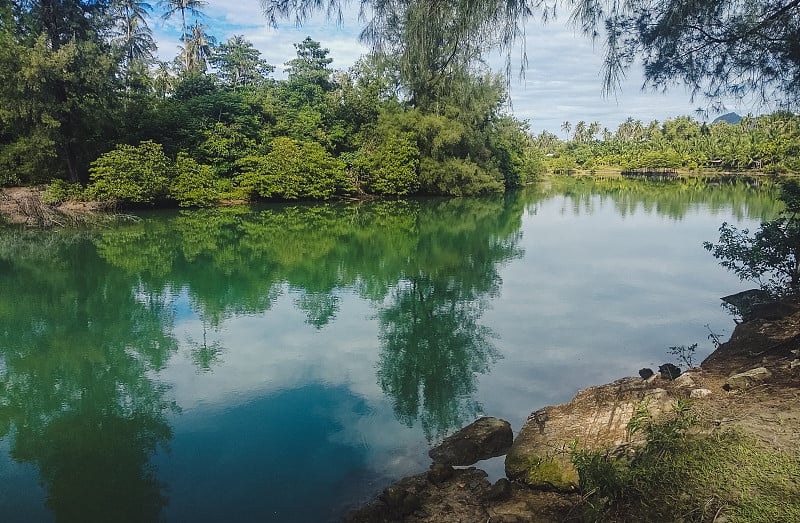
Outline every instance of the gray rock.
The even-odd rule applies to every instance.
[[[694,387],[695,383],[690,374],[683,374],[674,380],[674,384],[679,387]]]
[[[433,463],[430,468],[427,474],[427,477],[430,482],[434,484],[439,484],[447,480],[454,475],[455,471],[452,466],[439,463]]]
[[[508,479],[504,478],[500,478],[486,493],[484,497],[487,501],[501,501],[509,499],[512,494],[512,486]]]
[[[767,369],[763,367],[759,367],[748,371],[730,376],[723,387],[726,390],[740,390],[749,388],[762,382],[772,376],[772,373]]]
[[[491,417],[483,417],[448,437],[439,445],[429,450],[429,456],[437,463],[456,466],[464,466],[471,465],[481,460],[506,454],[513,441],[513,433],[510,425],[507,421]]]
[[[631,436],[627,429],[628,424],[640,403],[648,398],[650,412],[657,417],[670,410],[672,401],[664,389],[653,389],[644,381],[637,377],[623,379],[607,385],[589,388],[579,392],[571,402],[556,406],[549,406],[532,413],[518,434],[511,449],[506,456],[505,469],[507,477],[538,489],[574,492],[578,489],[579,478],[571,459],[571,449],[574,444],[577,448],[604,451],[631,441]]]
[[[690,396],[690,398],[695,399],[701,399],[706,397],[712,394],[713,393],[709,389],[699,388],[691,391]]]

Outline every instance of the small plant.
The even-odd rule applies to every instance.
[[[53,180],[47,187],[42,196],[43,203],[52,204],[68,201],[79,201],[84,199],[84,189],[82,185],[78,183],[70,183],[64,180]]]
[[[677,346],[671,346],[668,350],[671,355],[675,357],[679,364],[683,364],[688,368],[694,368],[694,357],[698,344],[695,343],[688,346],[683,345]]]
[[[715,349],[718,349],[722,344],[720,334],[716,333],[710,328],[709,324],[704,324],[709,333],[707,337],[712,343]]]
[[[665,419],[655,419],[646,401],[637,405],[627,428],[631,434],[644,433],[646,443],[632,455],[616,459],[607,453],[577,449],[573,444],[572,461],[579,475],[584,498],[584,519],[591,521],[711,521],[722,515],[730,522],[779,521],[800,521],[800,458],[768,448],[758,441],[736,432],[728,431],[705,436],[694,435],[691,430],[699,422],[690,402],[679,399],[673,407],[673,414]]]

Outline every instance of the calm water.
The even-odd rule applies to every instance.
[[[558,182],[504,197],[331,205],[283,205],[141,215],[141,220],[93,230],[63,232],[0,232],[0,521],[40,521],[326,521],[375,493],[393,479],[427,469],[429,445],[482,413],[507,418],[517,431],[533,409],[569,400],[579,388],[611,380],[671,360],[666,347],[699,342],[699,360],[711,350],[706,325],[727,339],[734,323],[719,306],[719,297],[748,287],[720,268],[700,242],[714,239],[723,220],[750,227],[775,214],[774,194],[764,190],[690,183],[668,186]],[[502,459],[485,463],[494,477],[502,473]]]

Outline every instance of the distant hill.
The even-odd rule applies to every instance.
[[[742,117],[735,112],[731,112],[720,116],[714,119],[712,123],[717,123],[721,121],[724,121],[732,125],[738,124],[741,121]]]

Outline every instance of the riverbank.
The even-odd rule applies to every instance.
[[[109,206],[97,201],[86,202],[82,201],[70,201],[54,203],[49,203],[45,201],[43,189],[35,187],[14,187],[0,189],[0,223],[29,226],[44,226],[75,225],[108,216],[107,212],[112,210]]]
[[[355,522],[560,521],[583,521],[587,513],[594,519],[618,521],[664,520],[664,514],[681,514],[691,521],[793,521],[800,512],[800,387],[800,302],[786,302],[760,310],[750,321],[738,324],[729,341],[720,345],[701,365],[672,380],[657,374],[649,378],[633,377],[580,391],[570,403],[534,411],[515,438],[506,460],[507,477],[492,485],[483,471],[474,468],[460,469],[434,464],[429,472],[406,478],[386,489],[375,501],[347,516],[346,520]],[[598,500],[597,491],[583,491],[571,458],[577,448],[600,458],[598,464],[635,463],[637,452],[641,455],[647,432],[630,433],[631,420],[641,424],[641,406],[644,401],[655,422],[675,420],[674,404],[684,405],[690,400],[692,424],[685,432],[687,448],[697,449],[710,443],[703,455],[716,460],[711,467],[729,473],[707,476],[704,483],[693,483],[695,470],[674,468],[675,480],[666,490],[675,490],[673,499],[665,493],[663,503],[675,503],[674,507],[652,506],[642,515],[630,500],[613,508],[608,499]],[[606,503],[606,512],[598,512],[598,503]],[[676,460],[689,468],[693,462]]]

